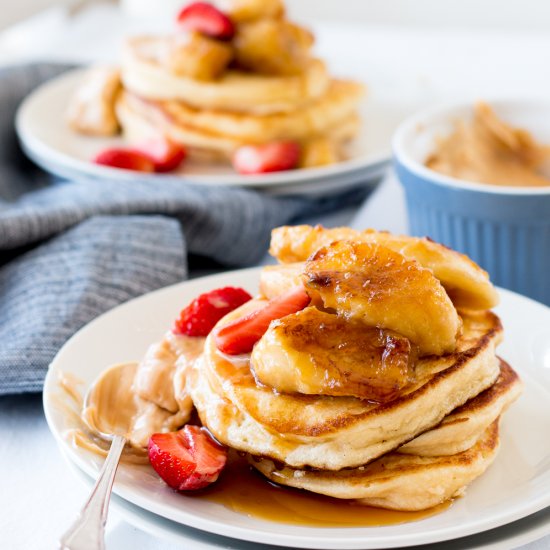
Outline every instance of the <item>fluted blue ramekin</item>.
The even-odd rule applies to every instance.
[[[436,139],[451,132],[456,121],[471,118],[473,103],[469,102],[429,110],[407,119],[397,130],[393,140],[394,165],[399,179],[405,190],[410,233],[417,236],[427,236],[467,255],[488,271],[494,283],[550,305],[550,187],[516,187],[500,186],[464,181],[446,176],[425,167],[424,162],[436,144]],[[528,130],[543,143],[550,144],[550,102],[541,100],[501,100],[489,102],[497,114],[505,121]]]

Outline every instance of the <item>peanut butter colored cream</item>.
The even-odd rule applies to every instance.
[[[541,167],[550,157],[550,146],[542,145],[536,142],[529,132],[523,129],[513,128],[498,118],[489,105],[481,102],[474,107],[474,116],[472,122],[457,121],[454,132],[448,136],[438,139],[436,150],[426,159],[426,166],[433,170],[452,177],[468,181],[507,186],[524,186],[541,187],[550,185],[550,179],[541,173]]]
[[[126,436],[129,440],[131,445],[138,447],[146,446],[148,439],[152,433],[163,431],[171,431],[177,429],[181,424],[178,414],[173,413],[139,397],[135,392],[133,384],[138,367],[136,362],[115,365],[105,370],[96,381],[87,396],[82,415],[83,420],[91,430],[101,434],[116,434]]]
[[[186,389],[187,370],[202,351],[204,338],[191,338],[169,332],[161,341],[152,345],[140,363],[131,362],[114,365],[103,371],[89,391],[82,412],[82,420],[93,434],[119,434],[127,437],[131,446],[137,449],[146,448],[150,437],[153,433],[177,430],[188,421],[193,405]],[[73,438],[76,444],[95,451],[97,446],[96,437],[89,438],[82,430],[78,438]]]

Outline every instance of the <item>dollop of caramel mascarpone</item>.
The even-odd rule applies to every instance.
[[[529,132],[523,129],[513,128],[498,118],[490,106],[481,102],[475,106],[472,122],[458,121],[453,132],[446,137],[438,139],[436,148],[427,159],[425,164],[430,169],[455,178],[475,182],[507,186],[550,186],[550,178],[541,173],[542,164],[550,158],[550,146],[538,144]]]

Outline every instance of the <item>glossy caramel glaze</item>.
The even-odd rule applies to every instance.
[[[320,395],[353,396],[380,403],[396,398],[407,384],[412,373],[411,347],[408,339],[394,332],[367,326],[360,322],[348,321],[338,316],[310,307],[272,323],[266,333],[254,348],[251,358],[251,363],[258,381],[281,392]]]
[[[325,307],[332,309],[345,318],[364,322],[368,325],[382,327],[398,332],[417,345],[422,354],[441,355],[455,350],[457,337],[461,324],[456,309],[439,281],[429,269],[424,268],[414,260],[410,260],[382,245],[349,241],[337,241],[320,249],[306,262],[304,280],[308,289],[319,293]]]
[[[489,309],[498,304],[498,293],[491,283],[488,274],[467,256],[429,239],[392,234],[368,229],[360,231],[345,227],[327,228],[316,226],[301,225],[299,226],[285,226],[274,229],[272,233],[270,252],[281,263],[298,262],[289,265],[287,277],[295,277],[292,272],[300,271],[300,264],[321,248],[339,240],[349,240],[383,245],[411,260],[415,260],[424,267],[430,269],[446,290],[456,307],[480,310]],[[269,273],[266,278],[267,282],[279,278],[279,287],[288,287],[281,279],[286,274]],[[268,269],[273,271],[287,266],[272,266]]]

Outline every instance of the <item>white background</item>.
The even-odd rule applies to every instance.
[[[465,94],[494,94],[504,91],[520,93],[535,92],[550,94],[550,32],[550,2],[530,0],[445,0],[289,0],[297,19],[364,22],[364,41],[352,52],[342,39],[342,32],[320,32],[319,53],[332,55],[331,66],[343,72],[350,71],[358,58],[363,59],[364,77],[373,94],[381,94],[393,101],[406,99],[412,103]],[[54,548],[56,539],[69,522],[87,493],[67,470],[45,425],[39,396],[0,398],[0,532],[2,536],[0,548],[28,550]],[[111,47],[115,37],[109,34],[120,28],[119,20],[104,19],[105,14],[87,15],[83,11],[73,20],[59,11],[50,16],[39,18],[32,24],[26,23],[2,42],[0,35],[0,61],[16,60],[18,52],[24,51],[26,56],[89,58],[105,54],[116,55]],[[393,191],[373,201],[361,224],[398,231],[403,231],[402,203]],[[164,548],[170,547],[123,524],[111,521],[114,530],[109,539],[109,548]],[[48,0],[2,0],[0,19],[1,25]],[[154,6],[157,11],[163,0],[143,0],[149,9]],[[535,547],[542,550],[550,547],[548,538]],[[164,0],[167,12],[176,6]],[[101,40],[96,39],[101,28]]]
[[[287,0],[287,5],[297,16],[336,21],[362,21],[374,24],[398,24],[430,26],[497,27],[515,29],[550,29],[550,3],[546,0],[379,0]],[[0,12],[0,29],[23,19],[47,7],[62,4],[54,0],[3,0]],[[153,7],[156,13],[165,10],[170,11],[183,4],[185,0],[122,0],[128,7],[143,5]],[[77,6],[85,4],[87,0],[76,0],[71,3]]]

